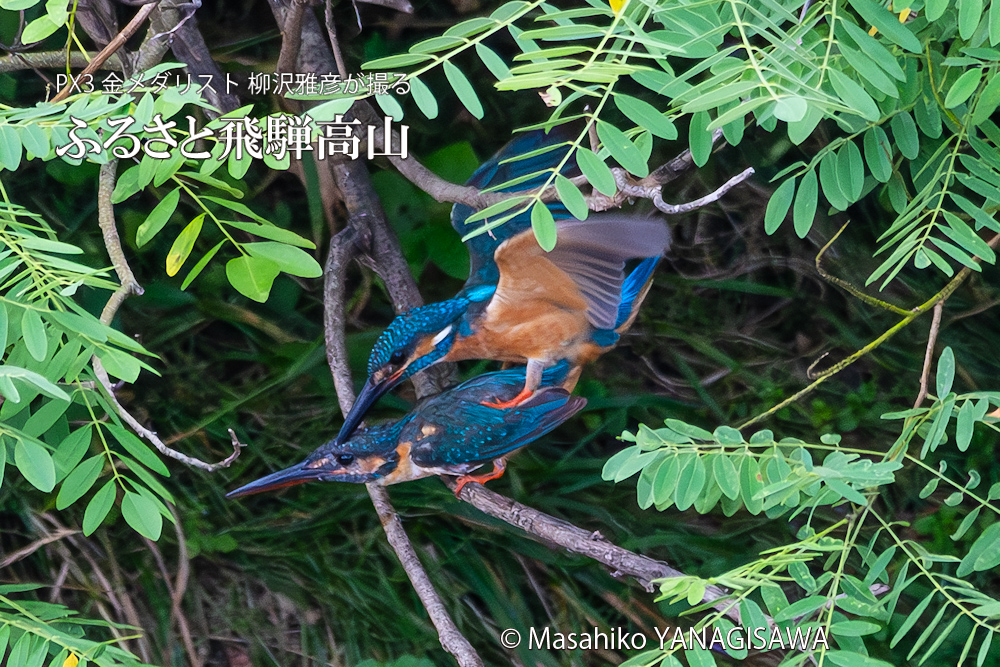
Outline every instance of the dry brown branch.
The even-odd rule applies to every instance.
[[[0,57],[0,73],[36,68],[41,69],[62,69],[66,67],[67,59],[65,51],[47,51],[49,52],[26,53],[17,53],[6,56]],[[96,54],[94,53],[73,52],[70,56],[70,68],[84,68],[92,61]],[[122,64],[116,53],[114,54],[98,69],[120,71],[122,68]]]
[[[479,484],[467,484],[462,490],[459,499],[467,502],[486,514],[518,528],[539,541],[556,545],[569,551],[592,559],[609,567],[613,577],[629,576],[633,578],[648,591],[655,590],[654,581],[661,579],[684,576],[684,573],[671,567],[667,563],[649,558],[614,545],[598,533],[588,531],[496,493]],[[721,601],[728,593],[720,587],[711,586],[706,589],[705,601],[721,600],[712,606],[729,616],[739,625],[740,619],[738,610],[732,602]],[[456,484],[449,478],[442,478],[453,491]]]
[[[94,57],[93,61],[77,76],[80,77],[90,75],[97,71],[108,58],[125,44],[128,39],[137,31],[139,27],[153,11],[157,7],[157,3],[151,3],[141,7],[133,18],[111,42]],[[59,102],[68,97],[73,87],[73,83],[69,83],[50,101]]]
[[[650,199],[659,211],[669,215],[675,215],[689,212],[705,206],[718,200],[734,187],[747,179],[756,172],[751,166],[739,174],[733,177],[713,192],[694,201],[678,205],[666,204],[662,197],[662,185],[643,185],[630,182],[629,174],[623,169],[615,167],[611,169],[618,191],[612,198],[595,191],[589,198],[588,205],[591,210],[600,211],[620,207],[627,199],[638,198]]]
[[[99,173],[98,198],[98,217],[106,248],[121,285],[110,297],[101,314],[100,322],[110,325],[124,300],[132,294],[142,294],[143,290],[136,280],[127,261],[118,232],[111,198],[115,185],[115,172],[118,160],[112,160],[102,166]],[[234,432],[230,430],[234,452],[223,461],[212,465],[169,448],[156,434],[139,423],[118,401],[111,382],[98,357],[94,356],[92,360],[95,374],[119,416],[132,428],[135,433],[149,441],[161,454],[190,466],[197,467],[210,472],[228,466],[239,456],[242,445],[238,441]]]
[[[643,179],[633,183],[624,168],[612,168],[619,191],[610,197],[595,191],[587,198],[589,208],[595,212],[619,207],[629,199],[638,198],[651,199],[658,209],[668,214],[678,214],[691,211],[718,200],[733,187],[754,173],[752,167],[732,178],[714,192],[693,202],[679,205],[667,205],[662,198],[662,185],[676,179],[682,171],[694,164],[688,149]],[[388,155],[389,162],[409,181],[439,202],[463,203],[473,208],[480,209],[511,198],[538,195],[538,188],[512,192],[483,192],[474,187],[452,183],[438,176],[411,157],[404,159],[396,155]],[[394,130],[388,140],[384,135],[382,119],[367,102],[361,100],[351,109],[363,123],[374,127],[374,140],[380,152],[386,153],[386,140],[397,147],[402,139]],[[551,186],[539,194],[541,201],[554,201],[559,198],[555,187]],[[584,177],[577,177],[571,180],[578,185],[588,183]],[[718,130],[713,136],[713,144],[723,135]],[[596,142],[596,133],[591,139]],[[587,132],[593,130],[593,123]]]
[[[0,560],[0,570],[29,556],[42,547],[46,545],[72,535],[79,533],[79,530],[60,528],[54,532],[46,535],[39,539],[14,552]]]
[[[343,195],[350,217],[345,228],[331,240],[325,275],[325,320],[328,361],[333,375],[340,406],[346,416],[355,400],[347,366],[344,321],[344,281],[347,260],[358,252],[357,238],[361,235],[371,239],[371,262],[386,284],[397,307],[403,309],[419,305],[419,294],[412,282],[404,261],[401,268],[390,261],[381,248],[395,241],[387,229],[387,224],[365,173],[359,176],[357,163],[342,162],[334,166],[335,179]],[[438,632],[440,644],[463,666],[483,666],[482,661],[454,623],[418,558],[384,487],[368,483],[367,490],[390,544]],[[392,256],[403,258],[397,244]]]
[[[928,337],[920,380],[919,391],[913,406],[915,408],[919,407],[928,395],[928,385],[930,373],[930,369],[933,357],[933,352],[938,335],[945,301],[943,300],[936,303],[934,307]]]

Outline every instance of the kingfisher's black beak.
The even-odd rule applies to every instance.
[[[362,420],[367,412],[381,396],[388,392],[399,383],[405,369],[405,366],[394,373],[388,373],[376,380],[376,375],[370,376],[359,393],[350,411],[345,417],[345,421],[336,438],[336,442],[347,442]]]
[[[322,468],[316,468],[312,469],[306,468],[307,461],[271,474],[243,486],[226,494],[226,498],[233,498],[282,488],[320,479],[329,475],[329,471]]]

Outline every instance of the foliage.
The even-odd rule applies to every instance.
[[[708,514],[718,502],[728,517],[741,509],[775,518],[791,511],[790,519],[805,514],[798,542],[761,553],[761,558],[711,578],[683,577],[661,582],[661,597],[687,601],[695,612],[711,608],[701,603],[708,585],[729,587],[743,618],[762,619],[760,608],[750,595],[757,594],[778,627],[818,628],[837,640],[839,652],[817,651],[814,659],[828,658],[834,664],[862,664],[848,654],[867,655],[866,647],[856,637],[874,635],[895,625],[888,647],[893,649],[912,632],[933,602],[937,612],[907,644],[906,660],[927,661],[948,639],[964,637],[959,664],[972,652],[977,665],[985,665],[1000,614],[1000,602],[961,577],[1000,565],[998,524],[1000,481],[984,497],[974,493],[983,478],[975,469],[968,470],[964,484],[945,475],[945,461],[937,471],[924,460],[947,440],[954,416],[956,446],[963,451],[968,447],[976,423],[998,432],[997,418],[985,416],[990,405],[1000,406],[1000,392],[980,392],[958,395],[951,391],[955,366],[950,347],[941,354],[936,383],[938,396],[930,407],[885,414],[884,419],[903,420],[902,434],[888,451],[843,447],[839,435],[825,434],[820,445],[789,438],[776,442],[771,431],[759,431],[746,442],[737,430],[720,426],[713,434],[679,420],[668,420],[664,428],[622,434],[622,439],[637,443],[614,456],[605,466],[604,478],[618,482],[640,473],[637,489],[639,505],[663,511],[673,506]],[[896,481],[893,473],[903,467],[901,460],[926,471],[932,477],[919,495],[927,499],[942,481],[953,489],[944,503],[956,507],[968,498],[972,506],[950,539],[959,541],[974,527],[982,509],[995,518],[978,535],[963,559],[934,553],[905,535],[904,526],[876,504]],[[913,584],[929,590],[909,613],[896,612],[900,596]],[[657,651],[634,658],[628,665],[649,665],[661,660],[666,653]],[[802,664],[809,652],[792,653],[782,664]],[[723,623],[723,611],[716,611],[698,624]],[[910,442],[922,435],[923,444],[918,455],[909,454]],[[816,513],[823,505],[846,508],[848,512]],[[792,604],[786,595],[793,583],[798,591]],[[823,462],[814,466],[812,452],[824,453]],[[869,658],[865,664],[892,664]],[[959,565],[952,576],[948,563]]]
[[[330,434],[333,397],[323,362],[315,281],[321,270],[314,251],[325,239],[322,222],[294,212],[317,208],[319,185],[307,170],[305,194],[281,181],[291,157],[231,151],[225,133],[275,126],[304,128],[310,141],[350,106],[351,96],[326,101],[300,116],[242,108],[218,119],[194,89],[158,85],[179,66],[166,62],[142,74],[134,91],[115,96],[78,92],[62,103],[41,102],[2,79],[0,253],[0,473],[6,511],[25,516],[53,506],[86,534],[108,539],[102,557],[131,573],[145,601],[150,639],[177,665],[173,590],[155,550],[136,552],[134,531],[191,555],[202,618],[252,641],[255,660],[300,652],[325,663],[334,629],[354,641],[340,648],[348,663],[373,656],[382,664],[419,664],[406,651],[445,659],[406,586],[383,574],[397,568],[363,499],[352,490],[304,490],[300,498],[224,504],[221,481],[175,475],[121,420],[92,363],[139,390],[137,403],[163,431],[219,439],[223,422],[237,419],[257,436],[250,469],[275,469]],[[697,627],[729,628],[721,611],[699,604],[708,586],[723,585],[747,622],[827,630],[832,647],[814,655],[819,664],[868,665],[944,659],[988,664],[999,605],[992,575],[1000,548],[995,475],[975,446],[996,430],[996,391],[952,392],[957,370],[992,380],[995,370],[970,334],[940,355],[933,403],[876,419],[887,403],[911,398],[924,342],[902,334],[857,387],[845,379],[792,411],[775,409],[803,376],[784,355],[815,320],[831,346],[855,349],[882,325],[782,274],[685,279],[662,271],[632,344],[688,383],[679,394],[657,395],[638,360],[600,367],[580,385],[591,401],[573,447],[537,446],[508,475],[511,495],[572,521],[586,520],[639,552],[660,553],[692,575],[662,582],[656,610],[591,568],[499,531],[468,531],[460,521],[481,522],[429,481],[393,493],[407,522],[462,626],[498,665],[511,657],[495,647],[497,626],[656,623],[685,604],[698,614]],[[744,212],[725,211],[738,229],[737,253],[762,245],[754,230],[766,230],[770,252],[802,262],[815,253],[795,240],[827,237],[826,218],[846,211],[880,241],[870,250],[862,232],[852,238],[851,281],[874,283],[897,296],[940,289],[930,266],[950,277],[996,259],[980,232],[998,227],[1000,3],[971,0],[878,4],[871,0],[589,1],[578,7],[535,0],[502,4],[488,15],[461,19],[435,6],[450,28],[404,48],[362,32],[368,69],[406,69],[412,101],[375,94],[384,112],[414,125],[458,115],[450,91],[471,117],[491,123],[486,133],[473,122],[424,124],[423,161],[459,183],[476,162],[466,138],[484,155],[504,141],[499,123],[573,127],[572,151],[585,179],[543,173],[567,208],[581,218],[624,177],[647,178],[663,158],[686,146],[707,180],[746,157],[776,185],[766,210],[743,193]],[[93,169],[119,158],[114,195],[128,255],[148,292],[108,324],[96,316],[117,284],[108,268],[96,225],[68,224],[58,208],[75,206],[68,192],[54,209],[30,198],[26,184],[40,174],[62,188],[66,164],[95,196]],[[374,179],[429,299],[454,293],[466,260],[447,224],[447,209],[386,171]],[[99,664],[134,664],[124,652],[80,637],[83,626],[62,606],[2,597],[11,656],[63,665],[72,655]],[[19,41],[81,50],[75,7],[51,0],[0,0],[0,32],[26,17]],[[527,211],[541,244],[557,242],[542,190],[513,197],[470,218],[468,238]],[[603,433],[628,426],[628,447],[604,465],[604,479],[620,482],[637,474],[639,513],[624,504],[625,491],[598,482]],[[814,319],[787,316],[750,344],[747,333],[771,312],[771,300],[786,299]],[[369,274],[362,272],[350,308],[392,313]],[[736,423],[760,412],[788,437],[695,425]],[[677,512],[693,511],[723,524],[707,536],[677,521]],[[555,666],[581,657],[520,651],[519,660]],[[352,356],[365,357],[378,319],[350,340]],[[657,651],[633,657],[629,664],[679,664],[673,654]],[[546,121],[526,103],[523,91],[539,91],[550,110]],[[138,122],[135,138],[108,139],[127,117]],[[732,147],[710,163],[716,129]],[[728,380],[709,387],[703,367],[728,372]],[[149,144],[168,152],[164,160],[131,152]],[[691,664],[715,663],[712,652],[689,653]],[[706,266],[730,266],[702,246]],[[64,151],[75,135],[92,153]],[[798,664],[810,656],[793,652],[784,664]],[[208,154],[187,159],[181,145]],[[484,90],[484,67],[498,83]],[[976,334],[996,331],[989,316]],[[685,220],[677,238],[695,237]],[[497,559],[498,544],[518,557]],[[390,626],[398,636],[371,640]],[[198,139],[196,125],[216,133]]]
[[[30,585],[0,585],[0,655],[4,655],[9,647],[10,651],[4,664],[8,667],[24,667],[47,665],[54,667],[139,667],[141,663],[130,653],[105,642],[94,642],[83,637],[84,627],[93,623],[74,617],[72,611],[60,605],[34,601],[17,600],[9,597],[12,593],[24,592],[39,587]],[[117,626],[121,629],[129,629],[124,626]]]

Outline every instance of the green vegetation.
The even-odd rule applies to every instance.
[[[374,6],[346,4],[332,6],[349,72],[404,72],[409,95],[373,95],[382,111],[409,125],[410,153],[443,178],[459,184],[517,128],[570,123],[585,183],[543,173],[567,207],[581,217],[608,197],[649,212],[651,191],[621,193],[622,184],[657,189],[657,168],[689,148],[694,165],[662,190],[667,205],[693,202],[752,165],[758,176],[702,208],[670,217],[675,242],[632,331],[618,349],[586,370],[577,391],[590,400],[584,413],[517,456],[493,489],[686,572],[649,594],[581,557],[550,549],[475,511],[433,478],[393,488],[390,495],[449,612],[487,664],[686,664],[990,665],[997,661],[1000,477],[994,451],[998,426],[996,212],[1000,204],[1000,1],[970,0],[878,4],[872,0],[594,2],[422,3],[411,18]],[[323,484],[229,503],[227,489],[298,460],[332,435],[341,423],[324,350],[322,265],[344,211],[323,162],[232,150],[226,131],[334,120],[371,91],[303,101],[239,88],[237,107],[220,117],[195,87],[175,86],[183,54],[156,51],[170,41],[145,24],[118,56],[141,54],[140,84],[127,96],[72,90],[64,101],[25,61],[51,77],[101,48],[84,4],[117,10],[123,26],[137,11],[123,4],[0,0],[0,44],[14,45],[0,65],[0,657],[8,665],[451,665],[389,545],[362,487]],[[711,585],[725,586],[745,622],[825,630],[831,641],[813,655],[662,651],[504,650],[502,630],[550,627],[565,633],[624,627],[652,638],[665,626],[732,628],[722,611],[701,602]],[[371,162],[374,185],[426,301],[448,298],[459,289],[469,261],[448,221],[449,211],[381,160]],[[216,64],[238,81],[275,70],[284,43],[265,1],[204,3],[196,18]],[[357,378],[375,337],[395,313],[383,284],[367,267],[348,272],[349,354]],[[470,220],[467,238],[528,210],[541,245],[558,242],[542,191],[504,201]],[[117,403],[181,454],[212,464],[231,454],[229,428],[247,447],[233,466],[212,472],[168,458],[119,414]],[[379,402],[372,419],[399,416],[413,398],[406,389]],[[113,133],[131,121],[148,147]],[[177,122],[167,135],[141,126]],[[469,362],[462,377],[490,368]],[[185,13],[164,11],[167,26]]]

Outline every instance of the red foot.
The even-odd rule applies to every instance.
[[[478,475],[465,475],[459,478],[455,490],[455,495],[457,499],[466,483],[473,482],[483,484],[488,481],[499,478],[505,473],[505,461],[502,459],[496,459],[493,461],[494,469],[489,473]]]
[[[507,401],[489,401],[480,403],[484,406],[496,409],[507,409],[515,406],[528,399],[534,392],[526,387],[525,386],[517,396]]]

